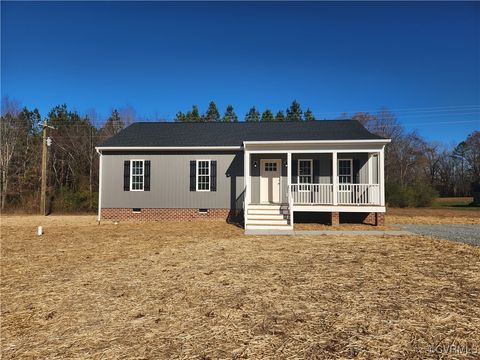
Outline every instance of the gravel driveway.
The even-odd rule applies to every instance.
[[[480,246],[480,225],[455,224],[441,225],[406,224],[398,225],[404,230],[423,235],[429,235],[434,237],[446,239],[465,243]]]

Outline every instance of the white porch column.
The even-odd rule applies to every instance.
[[[292,167],[292,153],[288,151],[287,156],[287,183],[288,187],[287,192],[287,199],[289,206],[289,211],[290,225],[293,226],[293,199],[292,197],[293,195],[291,191],[291,187]]]
[[[367,167],[368,173],[367,183],[368,183],[367,191],[368,197],[368,203],[371,204],[375,204],[377,201],[375,194],[375,189],[373,189],[371,185],[373,184],[373,160],[372,162],[373,155],[372,153],[368,153]]]
[[[337,198],[338,192],[338,185],[337,166],[337,152],[335,151],[333,152],[332,153],[332,173],[333,193],[333,205],[338,205],[338,196]]]
[[[292,154],[293,153],[289,152],[287,154],[287,180],[288,188],[290,189],[291,184],[292,172]]]
[[[368,153],[368,162],[367,160],[368,168],[368,184],[373,184],[373,160],[372,162],[373,155],[372,153]]]
[[[251,187],[250,166],[250,152],[249,152],[245,150],[244,153],[244,223],[246,227],[247,219],[248,205],[250,204],[251,200]]]
[[[381,206],[385,206],[385,186],[384,165],[384,146],[381,151],[379,153],[379,157],[378,161],[379,165],[378,178],[380,190],[380,204]]]

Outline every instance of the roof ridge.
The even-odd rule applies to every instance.
[[[235,124],[274,124],[289,123],[306,124],[310,124],[314,122],[334,122],[359,121],[352,119],[321,119],[323,120],[299,121],[267,121],[249,122],[245,121],[231,122],[217,121],[205,122],[201,121],[191,122],[162,121],[135,121],[130,125],[137,124],[230,124],[228,125]]]

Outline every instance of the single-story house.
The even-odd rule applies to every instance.
[[[323,120],[306,122],[206,123],[142,122],[134,123],[107,140],[97,148],[100,158],[99,203],[98,220],[160,220],[239,219],[246,229],[292,230],[295,216],[301,213],[327,213],[332,224],[337,224],[341,213],[363,213],[367,220],[379,225],[383,224],[385,209],[384,184],[384,147],[390,140],[371,133],[355,120]]]

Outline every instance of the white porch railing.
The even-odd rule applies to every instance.
[[[380,190],[378,184],[339,184],[338,187],[338,195],[337,193],[338,204],[345,205],[380,205],[380,196],[379,198]]]
[[[380,205],[380,188],[379,184],[337,184],[337,201],[338,205]],[[333,184],[292,184],[290,187],[291,197],[294,204],[323,205],[333,205]]]
[[[333,184],[291,184],[291,191],[294,204],[333,204]]]

